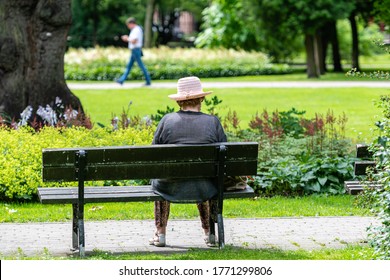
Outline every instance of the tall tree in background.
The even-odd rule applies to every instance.
[[[276,24],[280,23],[284,28],[282,29],[291,36],[291,33],[297,35],[301,32],[304,36],[307,64],[307,74],[309,78],[315,78],[320,76],[321,72],[321,58],[324,54],[323,44],[321,40],[321,29],[328,22],[347,17],[355,5],[348,0],[299,0],[295,1],[283,0],[275,0],[273,1],[259,0],[259,12],[263,28],[267,30],[274,30]],[[281,41],[284,35],[279,33]]]
[[[357,19],[359,15],[365,22],[368,22],[373,13],[374,5],[375,0],[355,0],[355,8],[352,10],[348,19],[349,19],[351,27],[352,39],[351,62],[351,66],[358,71],[360,71],[359,58],[359,43],[358,30]]]
[[[12,118],[19,118],[22,111],[29,105],[36,108],[40,105],[44,106],[53,103],[56,97],[62,98],[64,105],[70,105],[74,108],[82,108],[79,99],[71,93],[64,80],[64,55],[66,48],[67,33],[71,23],[71,0],[59,0],[55,1],[45,0],[0,0],[0,21],[2,25],[0,31],[0,114],[6,114]]]
[[[213,0],[211,6],[204,10],[204,18],[203,29],[196,42],[198,46],[213,47],[222,47],[239,49],[265,51],[276,61],[282,60],[289,56],[297,49],[297,38],[303,38],[307,60],[307,71],[308,77],[318,77],[325,72],[325,60],[328,42],[323,40],[330,36],[333,49],[335,70],[341,68],[336,30],[336,23],[337,19],[347,18],[355,4],[347,0],[275,0],[271,1],[265,0]],[[332,33],[328,34],[327,25],[331,27]]]
[[[155,0],[147,0],[146,3],[146,12],[144,26],[144,46],[145,48],[149,48],[152,47],[152,33],[153,17],[155,2]]]
[[[322,48],[323,50],[322,55],[320,58],[320,68],[322,74],[327,72],[327,68],[326,63],[329,44],[332,48],[332,52],[333,70],[335,72],[343,72],[341,63],[341,59],[337,29],[337,20],[332,20],[324,24],[324,26],[320,28],[321,40]]]
[[[373,3],[374,7],[374,10],[378,17],[387,24],[390,24],[390,0],[371,0],[375,3]]]
[[[202,11],[208,6],[208,0],[194,0],[190,1],[182,0],[155,0],[155,4],[154,11],[158,17],[157,21],[154,22],[157,33],[155,45],[157,46],[162,45],[168,44],[170,41],[184,39],[175,36],[179,35],[180,31],[176,29],[177,25],[177,21],[180,20],[181,12],[185,11],[189,12],[193,16],[194,22],[193,21],[194,27],[196,33],[199,29],[201,18]]]
[[[198,47],[210,47],[208,48],[220,47],[236,49],[253,50],[259,50],[259,45],[256,33],[257,28],[255,20],[249,10],[250,8],[246,5],[251,4],[247,1],[233,0],[214,0],[210,6],[203,10],[203,16],[202,31],[198,36],[195,43]]]
[[[68,45],[72,47],[93,47],[99,45],[103,46],[110,45],[124,45],[119,36],[128,32],[125,22],[127,18],[131,16],[136,18],[138,23],[142,25],[145,20],[146,1],[138,0],[72,0],[72,11],[73,19],[69,34],[70,39]]]

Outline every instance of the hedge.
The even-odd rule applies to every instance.
[[[16,130],[0,127],[0,189],[0,200],[5,201],[16,200],[37,200],[37,187],[54,186],[63,186],[63,184],[57,183],[43,183],[41,178],[42,152],[43,148],[87,147],[92,147],[122,145],[150,145],[153,135],[153,128],[147,128],[140,130],[131,128],[114,131],[97,127],[90,130],[83,128],[62,128],[44,127],[40,132],[36,132],[26,126]]]
[[[254,75],[287,74],[292,71],[288,65],[284,64],[271,64],[266,55],[259,53],[223,50],[175,49],[162,48],[158,49],[151,49],[145,50],[144,62],[147,67],[152,79],[156,80],[173,79],[177,79],[186,76],[194,75],[202,78],[213,77],[228,77]],[[123,72],[129,57],[128,50],[121,48],[98,48],[86,50],[78,49],[70,49],[65,57],[65,80],[86,80],[111,81],[120,76]],[[138,66],[134,66],[128,78],[134,80],[139,80],[143,79],[143,75]]]

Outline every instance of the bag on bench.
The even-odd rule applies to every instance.
[[[247,179],[249,179],[245,176],[226,176],[224,182],[224,190],[226,191],[245,190],[247,186]]]

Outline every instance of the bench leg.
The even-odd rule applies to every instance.
[[[223,249],[225,245],[224,234],[224,227],[222,214],[218,214],[217,218],[218,226],[218,238],[219,248],[222,249]]]
[[[85,256],[85,236],[84,223],[84,219],[79,217],[83,217],[83,214],[79,212],[84,210],[83,209],[79,209],[78,204],[72,204],[73,211],[72,230],[72,251],[75,251],[79,250],[79,254],[81,258]]]
[[[80,257],[84,257],[85,255],[85,237],[84,224],[84,220],[82,219],[78,219],[79,235],[79,253]]]
[[[72,226],[72,246],[71,250],[74,251],[78,250],[79,248],[79,235],[78,216],[78,208],[77,204],[72,204],[73,213]]]

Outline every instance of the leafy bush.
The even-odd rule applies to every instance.
[[[375,258],[379,259],[390,260],[390,172],[389,174],[390,166],[390,96],[382,96],[377,106],[382,109],[383,116],[382,120],[378,121],[376,125],[379,135],[373,142],[371,145],[371,149],[374,153],[374,157],[377,163],[376,168],[376,172],[371,173],[372,180],[376,181],[383,185],[383,189],[366,190],[366,195],[371,202],[372,198],[374,201],[371,207],[372,210],[376,215],[379,221],[378,226],[371,226],[368,231],[369,243],[374,248]]]
[[[304,138],[298,139],[291,137],[286,137],[281,140],[270,145],[266,142],[261,142],[261,149],[268,149],[268,154],[265,150],[259,152],[265,159],[263,161],[259,155],[259,169],[258,174],[254,179],[253,185],[258,192],[268,195],[273,195],[277,194],[286,195],[299,195],[317,193],[339,194],[344,193],[344,181],[353,178],[353,158],[345,154],[339,156],[331,153],[326,149],[321,152],[311,154],[307,148],[310,139]],[[346,151],[349,149],[347,145]]]
[[[252,185],[258,193],[269,195],[297,195],[317,193],[324,193],[335,194],[344,193],[343,181],[353,178],[353,159],[351,155],[351,142],[345,138],[345,126],[347,119],[344,114],[338,117],[334,116],[331,110],[325,116],[317,113],[311,120],[304,117],[305,112],[293,109],[280,112],[276,111],[269,113],[265,109],[261,115],[257,113],[249,123],[250,130],[237,130],[238,116],[231,112],[231,118],[225,118],[224,126],[229,135],[229,140],[259,141],[259,154],[258,175],[253,178]]]
[[[367,27],[363,26],[361,22],[358,22],[359,49],[360,55],[371,56],[377,54],[382,53],[380,49],[372,46],[372,41],[376,39],[383,41],[383,36],[378,25],[374,23],[370,23]],[[341,55],[343,60],[349,61],[352,44],[352,40],[350,22],[346,19],[344,20],[339,20],[337,23],[338,35]]]
[[[150,144],[152,140],[153,128],[146,128],[139,130],[132,128],[113,131],[101,128],[86,129],[81,127],[75,128],[64,128],[44,127],[38,133],[29,127],[22,127],[17,130],[0,127],[0,167],[0,200],[4,201],[11,200],[29,200],[36,199],[37,188],[47,186],[64,186],[64,184],[56,183],[43,183],[41,175],[42,155],[42,148],[84,147],[111,146],[116,145],[143,145]]]
[[[173,49],[161,47],[157,49],[148,49],[144,51],[145,55],[144,60],[152,79],[158,80],[171,79],[176,79],[186,76],[194,75],[200,77],[228,77],[248,75],[260,75],[290,73],[291,69],[286,65],[271,64],[266,56],[261,53],[227,50]],[[129,50],[122,48],[98,48],[86,50],[82,49],[70,49],[65,56],[65,80],[107,80],[111,81],[120,76],[123,72],[129,56]],[[143,79],[143,74],[137,66],[133,68],[128,78],[134,80],[139,80]]]
[[[372,212],[376,214],[379,224],[376,226],[371,226],[368,230],[368,235],[369,243],[374,249],[374,257],[378,259],[390,260],[390,171],[390,111],[390,96],[381,96],[380,100],[376,104],[382,111],[383,118],[375,123],[378,132],[378,136],[373,142],[370,147],[376,161],[375,170],[371,170],[367,179],[377,182],[384,187],[381,189],[374,189],[366,188],[363,194],[363,199],[360,200],[364,203],[370,204]],[[371,78],[380,79],[389,79],[389,73],[378,71],[368,74]],[[383,43],[377,42],[375,44],[387,53],[390,53],[390,48]],[[353,69],[347,74],[359,77],[366,76],[366,73],[360,73]]]

